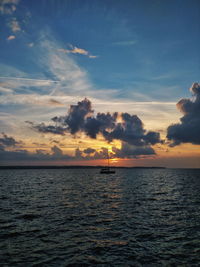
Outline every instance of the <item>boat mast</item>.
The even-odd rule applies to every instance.
[[[109,151],[107,151],[108,153],[107,152],[108,156],[108,169],[110,167],[109,164]]]

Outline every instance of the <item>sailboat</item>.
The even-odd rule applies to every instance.
[[[115,170],[111,170],[110,168],[109,159],[109,152],[108,155],[108,166],[106,167],[101,168],[100,173],[103,174],[111,174],[115,173]]]

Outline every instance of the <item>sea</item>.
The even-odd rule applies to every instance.
[[[77,169],[14,169],[0,170],[0,266],[97,266],[200,266],[200,169],[127,169],[116,169],[116,174],[100,174],[98,168],[89,169]]]

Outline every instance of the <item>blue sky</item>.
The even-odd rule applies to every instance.
[[[37,62],[40,57],[39,46],[41,36],[45,34],[49,37],[58,41],[61,49],[67,49],[67,44],[82,48],[97,56],[93,59],[75,53],[73,57],[77,64],[86,70],[96,89],[109,88],[118,90],[118,97],[122,98],[130,97],[130,92],[140,93],[157,100],[173,100],[187,94],[186,90],[192,82],[198,80],[199,70],[199,58],[198,54],[199,44],[199,18],[200,6],[199,1],[160,1],[156,0],[148,1],[39,1],[21,1],[16,6],[16,10],[11,14],[5,14],[1,15],[2,35],[0,46],[0,54],[2,63],[23,71],[32,77],[37,78],[48,76]],[[20,29],[13,32],[9,24],[13,17],[18,24]],[[7,41],[9,35],[15,35],[15,39]],[[164,92],[169,88],[169,93]],[[32,47],[27,46],[32,43]]]
[[[29,0],[2,0],[0,4],[0,23],[1,27],[0,50],[0,90],[1,98],[0,105],[1,125],[2,131],[19,136],[26,136],[28,131],[23,124],[25,120],[42,121],[47,121],[55,114],[61,115],[68,105],[87,97],[96,105],[96,111],[115,111],[116,107],[121,113],[126,106],[126,111],[135,113],[141,117],[147,127],[151,128],[153,124],[162,129],[171,117],[171,123],[178,121],[180,114],[176,109],[175,105],[179,99],[192,96],[188,89],[194,82],[199,82],[200,64],[199,46],[200,40],[200,2],[196,0],[175,0],[171,1],[151,0],[123,0],[107,1],[101,0],[79,1],[43,0],[39,1]],[[25,128],[24,133],[20,132],[21,127]]]

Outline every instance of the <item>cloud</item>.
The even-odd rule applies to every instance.
[[[159,133],[151,131],[147,132],[143,127],[143,123],[138,117],[137,115],[131,115],[128,113],[120,113],[116,112],[112,113],[100,113],[94,114],[94,110],[92,108],[92,103],[86,98],[75,105],[71,105],[69,109],[68,114],[64,116],[58,116],[51,118],[55,125],[45,125],[44,123],[38,124],[32,124],[31,127],[42,133],[46,133],[59,134],[63,135],[68,132],[74,135],[79,132],[83,132],[91,138],[96,139],[98,134],[102,135],[106,141],[110,142],[114,140],[119,140],[127,143],[131,145],[140,146],[144,146],[153,145],[161,142]]]
[[[61,55],[57,48],[61,45],[46,34],[41,37],[40,45],[40,49],[39,53],[43,55],[38,62],[42,68],[46,70],[46,74],[54,79],[59,81],[58,85],[53,87],[50,94],[53,95],[67,95],[65,94],[72,95],[83,94],[87,94],[88,91],[92,90],[92,85],[88,77],[87,72],[82,69],[68,54]]]
[[[21,28],[19,23],[16,18],[12,18],[11,22],[10,20],[8,24],[9,28],[13,31],[11,32],[17,33],[15,32],[21,31]]]
[[[10,41],[15,39],[16,37],[13,35],[11,35],[7,37],[7,40]]]
[[[58,147],[55,145],[51,148],[52,154],[52,156],[56,158],[62,158],[63,154],[62,150]]]
[[[58,80],[42,79],[36,79],[23,77],[5,76],[0,76],[0,81],[2,81],[4,87],[10,89],[19,89],[24,90],[27,94],[27,91],[32,92],[33,90],[33,93],[38,86],[42,92],[41,88],[42,89],[45,89],[51,86],[58,84],[59,82]],[[14,96],[18,97],[16,95],[16,94]],[[22,96],[22,94],[19,95]],[[26,75],[25,73],[24,76]],[[3,65],[2,67],[4,67]],[[8,71],[9,73],[9,70]]]
[[[52,37],[53,35],[46,33],[41,33],[38,37],[37,45],[34,48],[35,53],[31,53],[28,59],[40,68],[34,73],[29,73],[28,69],[24,72],[20,70],[2,63],[0,66],[2,73],[3,88],[1,92],[0,104],[9,105],[11,110],[15,109],[15,113],[12,120],[19,132],[21,127],[16,122],[21,119],[23,111],[24,120],[38,121],[38,118],[47,124],[48,119],[54,116],[60,114],[62,106],[50,100],[53,99],[66,105],[77,102],[83,97],[88,96],[96,106],[96,111],[106,114],[107,109],[113,113],[116,110],[123,112],[125,106],[127,112],[131,114],[136,114],[144,121],[147,128],[151,130],[153,126],[159,128],[154,124],[162,124],[165,129],[170,117],[175,121],[175,108],[173,103],[167,103],[137,102],[127,99],[121,100],[117,99],[117,90],[101,89],[97,89],[91,81],[87,71],[78,65],[73,57],[68,54],[59,53],[57,50],[62,44]],[[91,128],[95,125],[88,119],[87,129],[89,134],[96,134]],[[109,103],[112,98],[112,105]],[[58,113],[54,112],[59,109]],[[20,107],[16,109],[16,105]]]
[[[9,161],[14,160],[12,161],[26,160],[24,161],[31,160],[53,160],[66,159],[70,159],[74,158],[69,155],[64,155],[63,152],[58,146],[54,145],[51,149],[50,153],[47,153],[45,150],[41,149],[37,149],[35,153],[31,153],[26,150],[17,148],[24,143],[21,142],[23,141],[17,141],[14,137],[8,136],[4,133],[2,133],[0,139],[0,162],[5,161]]]
[[[51,98],[49,101],[49,104],[53,106],[64,106],[62,105],[64,104],[59,101],[55,99]]]
[[[92,55],[87,56],[90,58],[97,58],[99,56]]]
[[[136,44],[137,42],[137,40],[126,40],[128,41],[124,41],[114,42],[113,45],[120,46],[131,46]]]
[[[131,115],[128,113],[123,113],[122,112],[121,117],[122,122],[118,123],[116,121],[114,127],[103,130],[103,135],[105,139],[109,141],[116,140],[120,140],[128,143],[132,145],[141,146],[147,145],[149,144],[153,145],[161,142],[159,133],[151,131],[152,132],[145,132],[147,131],[143,128],[143,124],[142,122],[137,115]]]
[[[61,122],[59,121],[63,119],[65,120],[61,123],[65,125],[67,125],[69,130],[71,134],[74,134],[84,128],[85,120],[88,116],[90,116],[94,112],[91,107],[91,102],[87,99],[85,98],[84,100],[77,103],[77,105],[71,105],[67,116],[58,118],[54,118],[56,122]]]
[[[172,142],[169,146],[174,146],[178,145],[182,143],[190,143],[199,145],[200,143],[200,84],[198,83],[194,83],[190,89],[193,95],[193,99],[182,99],[177,103],[177,107],[184,115],[184,116],[180,118],[181,123],[173,124],[168,127],[167,132],[167,138]]]
[[[30,47],[33,47],[34,45],[34,43],[33,42],[26,44]]]
[[[107,159],[108,157],[108,153],[110,159],[115,158],[125,158],[123,159],[138,158],[144,156],[155,155],[155,153],[154,149],[149,146],[138,147],[138,146],[131,145],[125,142],[122,142],[121,147],[121,148],[112,147],[112,151],[108,152],[108,148],[104,147],[103,147],[99,150],[94,150],[96,149],[89,148],[82,150],[81,151],[78,147],[75,151],[75,154],[74,159],[90,160],[101,159]]]
[[[115,147],[112,148],[112,149],[114,153],[113,157],[122,158],[136,158],[141,155],[154,155],[155,153],[154,149],[151,147],[147,145],[140,147],[142,146],[139,146],[131,145],[125,142],[122,142],[121,150]]]
[[[22,143],[17,141],[12,137],[8,137],[5,133],[2,133],[2,136],[0,138],[0,144],[1,148],[4,147],[2,148],[10,147],[14,147],[19,144]]]
[[[49,34],[47,29],[46,33],[41,32],[38,38],[39,39],[34,49],[37,53],[30,53],[29,58],[30,62],[34,62],[35,65],[38,66],[39,72],[35,73],[22,72],[22,71],[11,66],[1,63],[0,67],[2,71],[2,76],[0,78],[3,82],[5,89],[12,90],[13,93],[7,94],[4,89],[5,94],[1,96],[0,101],[3,104],[18,104],[23,105],[25,109],[28,104],[32,104],[31,107],[43,104],[45,100],[47,104],[44,104],[44,107],[52,104],[48,99],[52,97],[62,103],[68,104],[73,101],[77,101],[84,96],[90,96],[91,99],[95,99],[97,94],[94,86],[89,78],[87,71],[80,67],[69,54],[62,54],[57,51],[58,48],[61,44],[53,38],[51,32]],[[99,90],[98,88],[98,100],[102,99],[113,98],[118,90],[106,89]],[[48,112],[46,107],[44,113]],[[44,70],[42,73],[40,69]]]
[[[19,0],[1,0],[0,3],[0,13],[4,15],[6,14],[10,15],[14,13],[16,9],[16,7],[19,2]]]
[[[95,152],[96,150],[92,148],[88,148],[82,151],[86,154],[91,154]]]
[[[45,160],[43,161],[58,160],[90,160],[103,159],[107,159],[108,156],[108,148],[103,147],[97,150],[90,147],[82,150],[78,148],[74,151],[74,155],[64,154],[62,150],[56,145],[52,146],[49,152],[43,149],[38,149],[34,152],[31,153],[25,149],[20,149],[21,141],[17,141],[14,137],[9,137],[3,132],[0,138],[0,162],[19,161],[40,161]],[[109,158],[136,158],[142,155],[151,155],[155,154],[154,150],[149,146],[137,147],[129,144],[122,141],[121,148],[112,147],[112,150],[109,154]],[[47,147],[43,144],[33,143],[40,146]]]
[[[59,126],[51,125],[47,125],[44,123],[36,124],[36,126],[33,122],[29,121],[26,121],[26,123],[30,125],[32,129],[34,129],[39,132],[42,133],[49,133],[59,135],[65,135],[66,131],[67,133],[67,128],[65,127],[66,128]]]
[[[67,54],[71,53],[72,54],[78,54],[86,56],[90,58],[97,58],[97,56],[93,55],[90,54],[89,51],[86,50],[82,48],[79,48],[70,44],[69,45],[70,49],[58,49],[59,52],[62,52]]]
[[[23,104],[20,98],[24,100],[24,104],[31,101],[29,95],[31,93],[38,97],[51,96],[63,97],[82,96],[92,93],[94,95],[93,85],[89,79],[88,73],[77,64],[74,59],[67,54],[63,55],[57,51],[58,48],[61,44],[55,40],[48,31],[39,34],[37,45],[34,49],[37,53],[31,54],[29,56],[29,60],[35,64],[39,69],[38,73],[32,73],[24,72],[6,64],[1,64],[2,74],[1,81],[3,78],[4,86],[5,88],[14,90],[15,92],[4,98],[3,101],[6,102],[7,100],[11,103],[20,102]],[[44,71],[40,72],[42,68]]]
[[[74,159],[77,160],[90,160],[103,159],[107,159],[108,157],[108,149],[104,147],[101,147],[101,149],[97,150],[90,148],[86,148],[88,149],[80,150],[78,147],[75,151]],[[113,158],[114,153],[110,152],[112,153],[109,153],[110,158]]]
[[[32,106],[40,106],[44,108],[49,106],[54,107],[63,107],[64,104],[61,102],[69,102],[71,99],[71,97],[56,97],[52,98],[52,96],[45,95],[31,94],[14,95],[12,90],[7,88],[1,88],[0,86],[0,94],[2,93],[0,100],[0,104],[4,105],[6,104],[10,104],[29,105],[29,104]]]
[[[65,154],[63,154],[62,150],[58,147],[57,146],[53,146],[52,148],[51,146],[51,153],[47,153],[45,150],[41,149],[37,149],[35,153],[31,153],[26,150],[19,149],[15,151],[8,151],[3,148],[2,150],[0,146],[0,157],[1,161],[0,162],[4,162],[15,161],[15,162],[20,161],[43,161],[62,160],[71,160],[75,159],[75,157]]]

